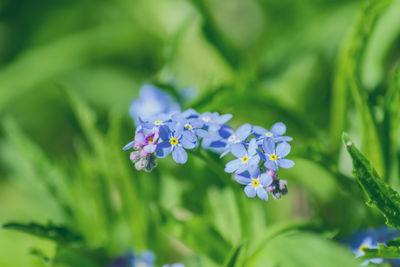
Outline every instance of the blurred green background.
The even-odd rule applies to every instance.
[[[0,223],[32,221],[45,224],[50,221],[65,226],[84,237],[84,244],[78,245],[91,252],[61,251],[54,242],[13,231],[0,230],[0,266],[44,266],[43,256],[61,259],[54,264],[64,266],[98,266],[131,249],[156,251],[158,265],[182,260],[189,266],[221,266],[245,240],[246,251],[241,254],[248,266],[358,266],[349,250],[337,242],[358,229],[382,225],[385,221],[376,211],[366,208],[364,195],[351,177],[351,162],[341,143],[341,132],[347,131],[394,188],[399,189],[398,98],[399,79],[395,80],[400,48],[400,1],[262,0],[57,0],[53,1],[1,0],[0,9]],[[224,161],[211,153],[206,155],[215,163],[215,169],[193,154],[185,166],[173,164],[170,159],[160,160],[158,168],[150,174],[137,172],[121,148],[133,138],[134,124],[128,113],[129,105],[144,82],[151,82],[180,97],[188,86],[196,89],[195,97],[182,101],[184,108],[233,114],[232,127],[247,123],[268,128],[275,122],[282,121],[288,125],[288,135],[294,137],[291,158],[297,163],[293,169],[280,171],[280,176],[288,181],[289,194],[278,201],[272,199],[265,203],[257,199],[246,199],[239,184],[230,184],[230,175],[223,173]],[[286,227],[298,229],[272,239],[273,235]],[[34,247],[42,256],[30,252]]]

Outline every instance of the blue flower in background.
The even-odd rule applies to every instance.
[[[134,263],[135,257],[133,253],[134,252],[129,252],[125,254],[114,258],[108,266],[111,267],[134,267]]]
[[[231,173],[235,172],[236,173],[240,173],[244,172],[248,170],[250,166],[254,166],[258,164],[260,160],[260,158],[257,153],[257,149],[258,147],[256,143],[256,139],[250,139],[249,145],[247,151],[243,144],[233,144],[231,147],[231,153],[238,158],[231,161],[226,164],[225,168],[225,172]]]
[[[235,131],[231,130],[233,129],[227,128],[225,130],[224,135],[229,135],[226,139],[226,145],[225,150],[221,155],[221,157],[223,157],[230,152],[231,152],[232,145],[240,143],[243,143],[252,133],[252,126],[249,124],[245,124],[241,126]]]
[[[261,139],[266,138],[272,138],[274,142],[288,142],[293,140],[292,138],[287,136],[282,136],[284,135],[286,131],[286,127],[284,123],[280,122],[276,123],[272,126],[270,131],[267,130],[262,127],[258,126],[253,126],[254,135],[261,138]]]
[[[384,244],[390,240],[399,236],[399,231],[384,226],[377,229],[370,229],[366,230],[358,231],[354,233],[348,238],[342,241],[347,244],[348,244],[351,249],[357,258],[364,255],[363,248],[372,248],[370,249],[378,248],[378,243],[382,243]],[[377,264],[381,263],[385,261],[390,262],[392,266],[400,266],[400,260],[396,259],[390,260],[386,260],[379,258],[375,258],[373,259],[367,260],[362,263],[362,266],[366,266],[371,262]]]
[[[195,142],[191,138],[192,136],[186,131],[182,131],[182,127],[181,127],[180,123],[175,123],[172,130],[167,126],[161,126],[159,134],[163,142],[159,143],[157,147],[156,152],[157,157],[162,158],[166,157],[172,152],[173,159],[175,162],[183,164],[187,161],[187,153],[184,149],[193,149],[195,146]]]
[[[239,174],[235,174],[235,178],[238,183],[245,185],[244,191],[249,198],[253,198],[256,196],[263,200],[268,200],[268,194],[266,190],[266,187],[270,186],[273,181],[272,176],[267,172],[260,174],[260,170],[258,166],[250,166],[249,171]]]
[[[286,168],[290,168],[294,166],[294,162],[293,161],[288,159],[284,159],[285,156],[289,154],[290,150],[290,145],[287,143],[279,143],[275,150],[275,142],[270,138],[266,138],[263,143],[263,147],[265,155],[265,161],[264,166],[269,169],[276,171],[280,168],[278,167]]]
[[[185,267],[184,264],[180,263],[175,263],[173,264],[168,264],[161,266],[164,267]]]
[[[151,251],[145,251],[139,256],[141,257],[136,257],[134,261],[134,267],[154,267],[155,265],[155,261],[156,257],[154,253]]]
[[[152,85],[144,84],[140,89],[139,97],[134,100],[130,106],[129,111],[130,116],[134,119],[135,123],[137,123],[140,117],[145,120],[156,115],[163,113],[171,113],[180,112],[180,106],[171,96],[167,94],[162,90]]]
[[[133,252],[129,252],[114,259],[112,261],[109,265],[109,267],[154,267],[155,265],[155,254],[151,251],[144,251],[139,255],[135,256]]]

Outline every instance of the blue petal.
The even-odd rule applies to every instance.
[[[199,138],[206,138],[210,137],[210,133],[209,135],[208,131],[201,129],[196,129],[195,132]]]
[[[261,151],[257,150],[257,152],[261,159],[265,161],[266,159],[266,157]]]
[[[245,185],[249,185],[247,184],[251,183],[251,179],[248,177],[243,176],[240,174],[236,174],[235,176],[235,180],[239,183]]]
[[[187,118],[192,117],[199,116],[199,114],[193,109],[189,109],[183,112],[182,113],[183,116]]]
[[[172,126],[173,132],[173,136],[179,140],[182,135],[184,127],[183,127],[182,123],[181,123],[178,122],[173,125]]]
[[[197,119],[189,119],[190,124],[191,124],[194,129],[202,128],[204,124],[205,123],[201,120],[196,118]]]
[[[215,121],[217,123],[221,125],[222,124],[224,124],[232,118],[232,115],[230,114],[225,114],[223,115],[222,115],[216,118]]]
[[[157,145],[156,152],[157,157],[162,158],[168,156],[171,151],[171,143],[170,145],[169,141],[165,141]]]
[[[259,161],[260,163],[260,157],[258,155],[254,155],[256,156],[251,157],[248,162],[249,165],[258,165]]]
[[[234,144],[232,145],[231,146],[231,150],[230,150],[232,154],[238,158],[240,158],[244,157],[247,153],[246,149],[245,149],[244,145],[240,144]]]
[[[240,159],[236,159],[234,160],[233,160],[227,163],[225,167],[225,172],[230,173],[232,173],[238,169],[241,163],[241,160]]]
[[[268,194],[264,188],[260,186],[258,186],[256,190],[257,194],[257,196],[261,199],[266,201],[267,199],[268,201]]]
[[[289,142],[293,140],[293,139],[292,137],[284,136],[277,136],[279,137],[274,137],[274,141],[277,142]]]
[[[252,128],[250,124],[245,124],[241,126],[236,130],[236,136],[242,141],[246,139],[250,134],[251,132],[251,128]]]
[[[192,142],[196,142],[197,140],[196,135],[191,131],[184,131],[182,134],[183,139],[187,139],[185,140]]]
[[[256,154],[257,152],[257,150],[258,146],[255,138],[252,138],[249,143],[248,152],[249,156],[252,156]]]
[[[294,166],[295,164],[292,160],[286,159],[278,159],[278,165],[283,168],[290,168]]]
[[[188,140],[183,137],[180,142],[181,142],[182,146],[186,149],[191,149],[195,148],[196,144],[196,142],[192,142]]]
[[[264,152],[268,154],[268,155],[276,153],[275,152],[275,144],[273,140],[271,139],[273,138],[265,138],[263,144],[263,146]]]
[[[187,161],[187,152],[180,146],[175,146],[172,152],[173,160],[177,163],[183,164],[184,163]]]
[[[169,137],[170,131],[169,127],[165,125],[161,125],[159,129],[159,134],[162,140],[167,141],[165,140],[169,140]]]
[[[136,141],[131,141],[131,142],[124,146],[123,149],[123,150],[127,150],[133,147],[134,146],[134,142]]]
[[[283,135],[286,131],[286,127],[284,123],[280,122],[276,123],[272,126],[271,131],[274,135]]]
[[[256,192],[255,188],[251,185],[247,185],[244,189],[244,191],[249,198],[254,198],[256,196]]]
[[[259,180],[261,185],[264,187],[266,187],[270,185],[273,181],[273,178],[267,173],[262,173],[260,176]]]
[[[277,171],[278,169],[277,163],[274,161],[270,161],[272,160],[267,159],[264,164],[264,165],[267,169],[271,169],[272,170]]]
[[[267,133],[267,130],[262,127],[258,126],[253,126],[253,132],[258,135],[262,136],[266,135],[264,134]]]
[[[259,169],[258,165],[252,165],[248,167],[248,169],[249,173],[252,178],[257,178],[259,175]]]
[[[224,148],[226,145],[227,144],[221,141],[212,141],[209,146],[215,148]]]
[[[234,172],[239,174],[244,172],[249,170],[248,169],[249,165],[245,163],[244,163],[240,162],[242,163],[238,166],[238,169]]]
[[[287,143],[282,143],[278,144],[276,149],[276,153],[279,158],[282,158],[289,154],[291,148],[289,144]]]
[[[232,129],[225,125],[223,125],[219,130],[218,132],[221,137],[226,139],[230,137],[234,132]]]

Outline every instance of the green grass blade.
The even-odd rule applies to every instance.
[[[337,71],[335,78],[331,116],[331,143],[333,149],[338,149],[340,141],[339,136],[344,129],[347,115],[348,90],[350,90],[362,122],[363,149],[375,166],[379,174],[383,174],[384,168],[383,155],[382,148],[374,118],[367,101],[368,96],[361,83],[361,66],[366,48],[374,30],[378,20],[383,13],[390,5],[394,1],[390,0],[384,0],[382,1],[367,1],[360,10],[359,16],[349,36],[342,46],[339,57]]]
[[[3,229],[14,230],[22,232],[46,239],[52,240],[60,244],[82,243],[84,241],[83,236],[80,235],[63,226],[59,226],[48,223],[47,225],[43,225],[33,222],[27,224],[11,222],[3,225]]]

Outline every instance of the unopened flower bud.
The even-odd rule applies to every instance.
[[[140,155],[139,151],[133,151],[135,152],[131,152],[130,155],[130,159],[132,162],[136,162],[140,159]]]
[[[274,180],[276,176],[276,172],[270,169],[267,170],[267,174],[269,174]]]
[[[141,170],[145,168],[148,162],[145,158],[143,158],[139,159],[135,164],[135,168],[138,170]]]

